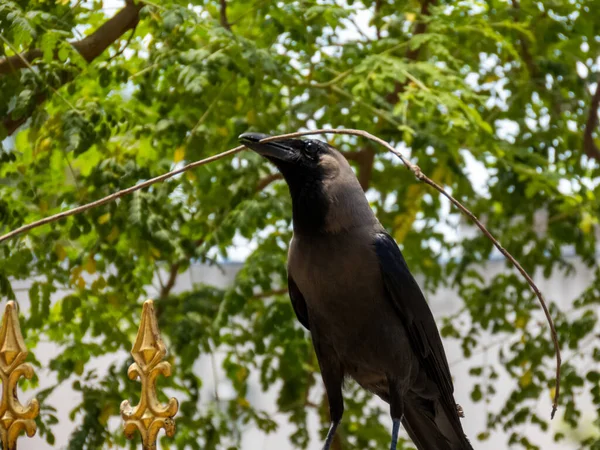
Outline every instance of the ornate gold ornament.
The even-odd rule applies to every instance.
[[[20,378],[31,379],[34,374],[34,370],[31,364],[24,362],[28,354],[28,350],[23,339],[18,318],[17,306],[14,301],[9,301],[5,308],[0,335],[0,376],[2,383],[2,396],[0,406],[0,437],[3,449],[16,450],[18,436],[24,430],[30,438],[35,435],[37,427],[34,419],[38,416],[40,408],[38,402],[35,398],[30,400],[26,407],[21,404],[17,395],[17,385]]]
[[[155,450],[158,432],[163,427],[168,437],[173,437],[175,430],[175,423],[174,419],[179,407],[178,402],[175,398],[171,398],[165,407],[158,401],[155,382],[159,374],[169,377],[171,373],[171,367],[169,363],[162,360],[168,351],[161,338],[156,319],[152,300],[148,300],[144,303],[141,321],[133,348],[131,352],[135,362],[128,368],[128,377],[133,380],[139,378],[142,383],[140,401],[137,406],[132,407],[127,399],[121,403],[121,413],[124,423],[123,427],[125,435],[128,439],[132,439],[137,428],[141,434],[144,450]]]

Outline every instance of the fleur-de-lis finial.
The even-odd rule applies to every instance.
[[[157,397],[155,381],[158,375],[171,376],[171,367],[169,363],[162,360],[167,352],[166,346],[161,339],[155,315],[152,300],[147,300],[143,306],[142,318],[134,345],[131,353],[135,362],[128,368],[128,377],[133,380],[139,377],[142,385],[140,400],[138,406],[132,407],[127,399],[121,403],[121,414],[124,421],[123,425],[125,436],[129,439],[133,438],[136,430],[140,431],[144,450],[155,450],[158,432],[164,427],[167,436],[172,437],[175,431],[175,423],[173,418],[179,409],[178,400],[171,398],[166,406],[161,405]]]
[[[39,414],[39,402],[35,399],[30,400],[26,406],[22,405],[17,396],[17,383],[22,376],[30,380],[34,374],[34,370],[30,363],[24,363],[28,354],[28,350],[23,339],[18,318],[17,306],[14,301],[9,301],[6,305],[0,330],[0,378],[2,382],[2,395],[0,405],[0,437],[3,449],[12,450],[17,449],[17,438],[23,429],[30,438],[36,433],[37,428],[34,420]]]

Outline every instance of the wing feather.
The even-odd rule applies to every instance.
[[[405,327],[412,347],[429,379],[433,380],[440,390],[443,399],[447,401],[449,405],[454,405],[453,391],[454,391],[451,375],[440,335],[433,316],[423,294],[416,281],[410,272],[401,252],[394,240],[386,232],[378,232],[375,237],[375,248],[379,261],[384,283],[388,296]]]

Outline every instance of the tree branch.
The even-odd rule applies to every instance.
[[[591,102],[588,117],[584,131],[583,144],[583,150],[588,157],[600,161],[600,150],[596,145],[593,138],[593,133],[598,124],[598,109],[600,105],[600,80],[599,78],[596,88],[596,90]]]
[[[223,27],[228,30],[231,31],[231,26],[229,22],[228,23],[227,12],[227,7],[226,0],[220,0],[220,22]]]
[[[364,147],[359,153],[359,157],[357,161],[359,165],[359,170],[358,179],[360,184],[364,191],[367,191],[369,187],[376,153],[374,148],[370,147]]]
[[[427,23],[421,19],[426,16],[430,16],[430,6],[434,4],[436,0],[423,0],[421,3],[420,18],[416,24],[413,32],[413,36],[424,34],[427,30]],[[418,59],[420,52],[421,47],[420,46],[413,49],[408,48],[406,55],[407,59],[414,61]]]
[[[369,188],[376,151],[370,147],[366,147],[356,152],[348,152],[344,154],[347,159],[356,161],[359,166],[359,173],[358,178],[362,188],[365,192]],[[421,19],[430,14],[430,6],[435,4],[435,0],[422,0],[420,12],[420,17],[413,31],[413,36],[425,33],[427,30],[427,23]],[[398,100],[398,95],[404,91],[408,82],[396,83],[392,92],[385,97],[389,104],[395,104]],[[406,58],[412,61],[417,60],[419,56],[421,47],[413,49],[407,49]],[[377,17],[382,6],[379,0],[375,4],[375,16],[377,24]],[[380,31],[377,25],[377,37],[380,38]],[[348,73],[344,73],[339,76],[344,76]],[[332,82],[337,81],[337,76]]]
[[[531,78],[536,78],[537,72],[537,68],[535,64],[527,43],[521,36],[519,39],[522,55],[523,61],[524,61],[528,71]],[[512,5],[518,15],[520,12],[520,5],[518,0],[511,0]],[[516,15],[514,18],[514,22],[518,22],[518,18]]]
[[[556,364],[556,370],[555,391],[551,418],[553,418],[557,409],[560,390],[561,362],[560,347],[555,326],[543,295],[531,277],[515,258],[509,253],[472,212],[434,181],[425,175],[418,166],[410,162],[404,155],[382,139],[363,130],[345,129],[319,129],[321,130],[306,131],[274,136],[261,140],[262,143],[283,139],[296,138],[302,136],[321,134],[334,134],[360,136],[382,145],[389,151],[398,157],[407,168],[414,174],[416,178],[432,187],[447,199],[465,215],[470,218],[483,233],[493,244],[511,263],[525,279],[537,297],[547,320],[551,333],[551,338],[555,348]],[[214,156],[187,165],[179,169],[175,170],[120,191],[98,200],[45,218],[23,226],[0,237],[0,243],[33,229],[88,210],[115,200],[126,195],[167,179],[191,169],[234,154],[245,148],[244,146],[239,146]]]
[[[421,3],[420,17],[417,22],[413,31],[413,36],[424,34],[427,30],[427,23],[420,18],[430,15],[430,6],[435,4],[436,0],[423,0]],[[393,92],[386,96],[387,102],[394,104],[397,102],[399,94],[404,91],[408,82],[397,82],[393,91]],[[419,57],[421,48],[420,46],[413,49],[408,49],[406,53],[406,58],[412,61],[416,61]]]
[[[273,182],[277,180],[283,179],[283,176],[279,173],[272,173],[274,174],[270,174],[263,178],[258,181],[256,188],[256,192],[260,192]]]
[[[381,12],[382,0],[376,0],[375,3],[375,9],[374,20],[376,31],[376,35],[378,40],[381,39],[381,18],[380,16]]]
[[[95,32],[81,40],[72,43],[73,47],[77,50],[88,63],[100,56],[109,46],[120,38],[127,31],[135,28],[139,20],[139,12],[144,5],[140,3],[136,4],[128,1],[123,9],[97,29]],[[0,75],[12,73],[24,68],[29,64],[35,63],[36,59],[41,57],[43,53],[39,48],[24,53],[0,59]],[[29,119],[30,113],[14,119],[10,114],[2,118],[2,125],[10,136]],[[45,93],[39,93],[34,100],[34,104],[38,106],[46,101],[49,96]],[[72,80],[72,74],[66,73],[61,76],[61,86]]]
[[[281,288],[259,293],[259,294],[253,296],[253,298],[259,299],[262,298],[267,298],[278,295],[282,295],[288,293],[288,289],[287,284],[286,286]]]
[[[169,277],[166,283],[162,286],[160,294],[160,298],[166,298],[170,293],[175,284],[180,266],[181,266],[181,262],[177,262],[171,265],[169,273]]]
[[[131,42],[133,37],[134,37],[137,27],[137,22],[132,29],[130,35],[124,45],[113,55],[109,58],[109,61],[113,60],[122,54],[127,48]]]
[[[598,124],[598,109],[600,101],[600,78],[595,93],[592,99],[583,137],[583,152],[590,158],[600,161],[600,152],[593,139],[593,133]],[[528,43],[524,37],[519,38],[521,50],[521,56],[524,62],[530,77],[535,84],[541,88],[545,89],[538,67],[535,62],[530,51]],[[514,17],[514,22],[518,22],[518,16],[521,10],[519,0],[511,0],[512,6],[516,13]],[[560,107],[557,103],[552,102],[552,109],[556,117],[560,116],[561,112]]]
[[[128,2],[125,7],[97,29],[95,32],[81,40],[70,43],[82,56],[88,63],[100,56],[104,51],[127,31],[133,28],[137,25],[139,18],[139,12],[144,5],[141,3],[136,4]],[[35,59],[42,57],[43,53],[41,49],[34,49],[21,54],[0,59],[0,75],[11,73],[26,67],[25,61],[33,63]]]
[[[163,284],[161,280],[161,285],[160,298],[166,298],[170,293],[176,282],[180,267],[193,255],[188,254],[186,259],[182,259],[174,263],[170,266],[169,275],[167,282]],[[194,249],[195,249],[204,243],[204,239],[201,238],[194,241],[193,245]]]
[[[8,136],[12,135],[15,131],[29,119],[30,115],[25,115],[18,118],[14,119],[9,114],[2,119],[2,125],[7,132]],[[34,103],[38,105],[42,103],[47,99],[47,94],[41,93],[35,96]]]

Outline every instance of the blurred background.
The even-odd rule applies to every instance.
[[[554,353],[547,324],[531,289],[483,235],[431,188],[417,182],[393,155],[367,141],[349,136],[321,136],[349,158],[376,214],[400,246],[439,323],[455,383],[456,398],[466,411],[463,425],[475,448],[600,449],[600,226],[600,150],[598,116],[600,100],[600,1],[279,1],[126,1],[23,0],[0,3],[0,234],[236,146],[238,134],[250,130],[274,134],[327,127],[364,129],[392,144],[475,213],[535,279],[549,303],[563,353],[561,396],[556,419],[549,421],[554,385]],[[0,245],[0,296],[19,301],[21,326],[37,376],[21,383],[21,400],[36,396],[42,405],[35,438],[19,440],[21,449],[77,449],[138,448],[121,435],[120,401],[139,402],[140,384],[126,377],[144,300],[152,297],[174,374],[159,380],[161,401],[175,395],[180,401],[175,438],[162,438],[161,449],[320,449],[328,426],[328,407],[309,336],[296,321],[287,296],[285,262],[291,231],[291,206],[287,188],[273,168],[252,152],[241,152],[87,212],[39,228]],[[333,449],[377,449],[389,447],[391,427],[387,406],[348,382],[344,420]],[[398,448],[414,448],[407,439]]]

